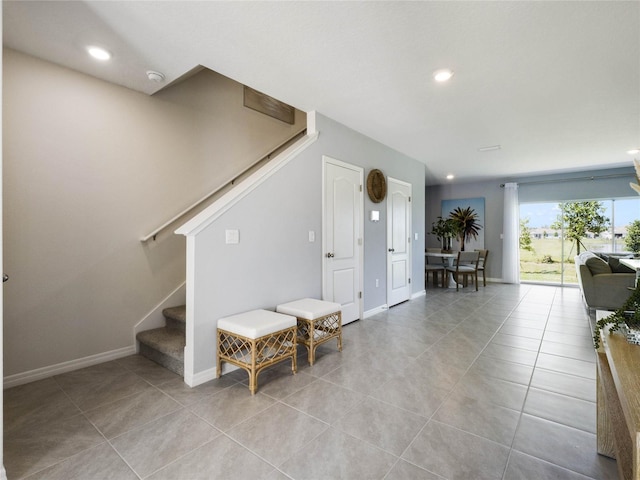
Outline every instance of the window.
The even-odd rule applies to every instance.
[[[520,280],[525,281],[566,285],[578,284],[574,264],[574,255],[586,250],[608,253],[620,253],[628,251],[625,242],[629,225],[635,220],[640,219],[640,198],[635,197],[601,200],[586,200],[573,202],[525,203],[520,204]]]

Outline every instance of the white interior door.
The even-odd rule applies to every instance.
[[[411,203],[412,185],[389,177],[388,182],[387,216],[387,303],[389,307],[410,299],[411,293]]]
[[[323,238],[323,299],[341,304],[343,325],[362,317],[362,268],[363,194],[362,190],[363,176],[363,169],[324,156]]]

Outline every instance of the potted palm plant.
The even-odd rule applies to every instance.
[[[450,214],[450,218],[457,226],[457,235],[461,244],[461,250],[465,251],[465,243],[471,238],[477,239],[479,232],[479,230],[483,228],[478,222],[478,215],[473,208],[469,207],[463,208],[457,206]]]

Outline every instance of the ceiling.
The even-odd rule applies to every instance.
[[[447,173],[456,175],[454,182],[630,166],[633,156],[626,151],[640,146],[640,1],[494,2],[476,1],[256,2],[128,1],[3,1],[3,33],[5,46],[150,95],[201,65],[308,112],[314,110],[426,164],[427,184],[444,184]],[[85,54],[87,44],[101,44],[114,54],[110,63],[97,63]],[[441,68],[451,68],[456,75],[446,84],[435,83],[431,74]],[[162,71],[167,80],[162,84],[154,83],[145,76],[148,70]],[[501,145],[499,150],[478,151],[483,147]]]

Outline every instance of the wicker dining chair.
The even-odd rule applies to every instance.
[[[460,251],[454,266],[447,266],[446,270],[452,273],[456,282],[456,291],[458,291],[461,279],[466,285],[468,277],[471,277],[475,283],[476,291],[478,291],[478,265],[480,252],[476,251]]]

